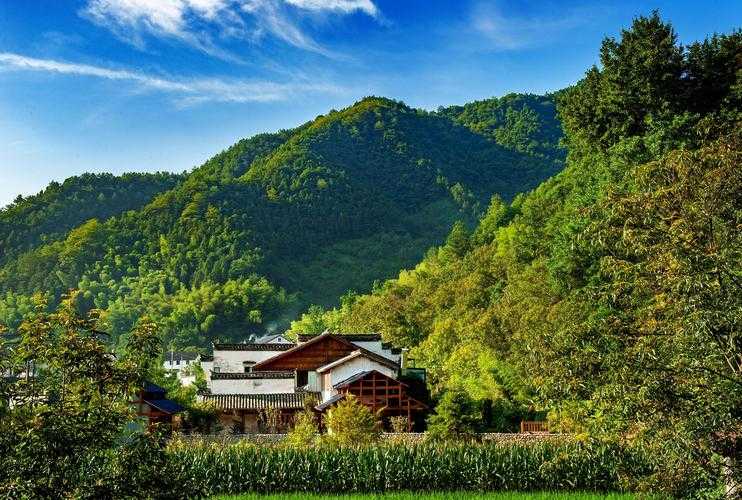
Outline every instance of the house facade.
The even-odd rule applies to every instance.
[[[215,344],[207,380],[208,390],[199,396],[202,401],[209,401],[219,409],[222,426],[235,432],[262,432],[289,427],[296,413],[305,409],[311,409],[321,414],[329,410],[349,394],[353,394],[365,405],[385,418],[393,416],[406,416],[411,426],[422,417],[427,408],[421,397],[412,397],[407,384],[400,379],[401,367],[401,352],[382,342],[379,334],[342,335],[327,332],[320,335],[300,335],[296,343],[286,342],[286,337],[269,341],[238,344]]]

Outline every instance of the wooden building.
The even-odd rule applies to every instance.
[[[172,428],[173,421],[173,417],[184,410],[182,406],[175,402],[166,398],[166,390],[155,384],[147,382],[143,388],[138,394],[136,399],[132,403],[135,405],[138,416],[144,419],[147,425],[164,424]]]
[[[411,424],[421,420],[428,408],[420,399],[410,396],[407,384],[400,380],[401,364],[400,351],[381,341],[380,335],[374,334],[341,335],[327,332],[316,336],[300,336],[297,344],[286,344],[283,340],[273,343],[215,344],[211,373],[207,376],[209,391],[200,396],[202,400],[214,403],[221,411],[222,426],[237,432],[262,432],[266,430],[266,423],[261,421],[261,415],[269,408],[279,412],[282,427],[290,426],[295,413],[309,406],[321,413],[328,411],[335,404],[349,394],[353,394],[374,412],[379,412],[385,420],[392,416],[406,416]]]

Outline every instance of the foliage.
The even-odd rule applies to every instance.
[[[531,492],[527,493],[515,492],[486,493],[466,492],[440,492],[436,493],[401,492],[397,493],[387,493],[383,495],[384,500],[451,500],[452,498],[464,500],[602,500],[632,500],[636,497],[630,494],[608,493],[577,493]],[[325,499],[326,496],[307,493],[284,494],[277,495],[268,495],[246,494],[242,495],[217,497],[218,500],[306,500]],[[344,500],[361,500],[378,499],[378,494],[358,494],[356,495],[345,495],[340,498]]]
[[[391,430],[395,433],[404,433],[408,432],[410,421],[407,416],[394,416],[390,418]]]
[[[328,412],[324,419],[324,423],[328,431],[326,439],[335,445],[342,447],[351,447],[366,446],[377,441],[381,432],[381,428],[378,416],[373,414],[371,410],[363,404],[352,394],[348,394],[333,407]]]
[[[281,429],[281,412],[279,409],[272,406],[268,406],[259,413],[258,420],[266,433],[273,434],[278,433]]]
[[[492,427],[510,428],[518,420],[548,413],[553,428],[630,442],[653,450],[655,468],[642,481],[645,488],[676,496],[701,496],[718,491],[722,460],[730,461],[739,454],[740,348],[740,182],[739,171],[742,74],[739,70],[742,36],[739,31],[681,47],[673,29],[655,14],[638,18],[616,39],[603,40],[600,68],[591,68],[582,81],[556,96],[569,150],[566,169],[527,194],[517,197],[508,205],[495,198],[477,228],[469,236],[458,227],[446,244],[428,253],[422,262],[347,304],[311,318],[315,324],[333,325],[340,331],[379,331],[396,346],[410,348],[409,357],[426,370],[436,397],[462,390],[483,407],[491,401]]]
[[[12,258],[41,244],[51,242],[64,237],[65,233],[91,219],[104,220],[131,210],[139,209],[148,203],[159,193],[171,189],[182,179],[182,175],[163,173],[147,174],[129,173],[121,176],[114,176],[110,174],[87,174],[67,179],[63,183],[53,182],[41,193],[24,198],[19,196],[12,204],[0,209],[0,266]]]
[[[286,437],[285,442],[288,446],[296,448],[304,448],[312,446],[317,442],[319,434],[319,428],[314,414],[310,408],[297,414],[295,417],[293,428],[289,431]]]
[[[135,498],[157,494],[159,488],[167,488],[166,481],[153,481],[155,469],[166,461],[158,437],[150,433],[133,430],[130,425],[136,417],[130,402],[137,390],[143,386],[144,377],[159,343],[154,326],[145,320],[132,332],[125,354],[117,358],[110,354],[97,327],[97,315],[84,318],[76,315],[73,295],[64,300],[56,312],[47,313],[40,309],[38,315],[19,326],[20,341],[16,346],[0,345],[2,379],[0,398],[0,495],[9,498],[100,498],[104,497]]]
[[[301,449],[285,447],[262,447],[253,445],[177,447],[169,450],[169,459],[174,480],[187,492],[192,485],[207,495],[247,493],[276,493],[305,492],[329,494],[370,492],[377,494],[396,491],[578,491],[618,491],[623,489],[622,475],[635,473],[642,474],[647,465],[639,452],[631,453],[612,445],[543,442],[539,443],[502,445],[498,444],[394,445],[380,445],[358,448],[338,448],[316,447]]]
[[[80,310],[98,309],[114,344],[123,345],[137,318],[147,315],[160,326],[166,347],[208,347],[212,341],[238,341],[286,326],[297,311],[312,302],[330,306],[348,289],[368,290],[374,280],[390,277],[401,268],[415,263],[431,245],[439,244],[457,218],[472,223],[481,205],[496,191],[506,200],[522,190],[532,188],[554,171],[554,162],[547,168],[533,162],[530,154],[496,144],[488,136],[454,122],[449,116],[413,109],[392,100],[370,97],[338,112],[334,111],[293,130],[258,135],[238,142],[185,176],[85,176],[72,179],[0,211],[0,320],[13,332],[27,313],[31,295],[44,292],[53,306],[68,289],[80,289]],[[541,118],[548,130],[555,126],[553,100]],[[499,112],[500,104],[494,103],[490,112]]]
[[[480,429],[483,423],[482,407],[468,395],[466,391],[460,389],[447,391],[435,409],[435,413],[428,418],[428,431],[432,439],[467,439],[473,437]]]

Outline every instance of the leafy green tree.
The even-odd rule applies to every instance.
[[[432,438],[447,439],[465,439],[473,437],[476,433],[481,431],[483,426],[483,418],[481,405],[472,399],[466,391],[459,389],[451,389],[445,393],[436,407],[435,413],[428,418],[428,431]]]
[[[96,314],[84,319],[76,314],[73,295],[64,300],[57,312],[45,313],[41,308],[36,317],[23,323],[19,329],[21,338],[17,346],[0,345],[0,370],[3,374],[0,396],[0,494],[12,498],[51,498],[68,497],[91,498],[138,498],[155,495],[168,485],[157,473],[166,466],[163,451],[156,435],[131,429],[135,416],[130,400],[143,385],[145,375],[157,353],[159,342],[154,325],[144,320],[132,334],[126,353],[119,358],[111,355],[97,326]]]
[[[742,75],[739,71],[742,37],[739,31],[680,47],[672,27],[654,14],[638,18],[616,39],[606,38],[601,49],[601,67],[589,69],[583,80],[556,96],[569,150],[566,169],[506,206],[495,201],[458,254],[443,246],[430,251],[417,266],[357,297],[351,306],[327,311],[325,317],[349,331],[378,331],[397,346],[410,348],[409,357],[426,370],[432,391],[443,402],[449,392],[485,408],[492,402],[493,429],[548,412],[552,428],[648,449],[654,459],[652,474],[631,478],[644,489],[686,498],[718,493],[724,464],[738,475],[739,435],[739,296],[739,170]],[[478,124],[474,108],[447,111]]]

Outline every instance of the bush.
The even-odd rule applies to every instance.
[[[428,418],[428,430],[432,439],[464,439],[473,437],[481,428],[483,420],[483,415],[480,405],[470,397],[468,393],[461,389],[453,389],[446,392],[436,408],[436,413]]]
[[[370,444],[378,440],[380,433],[380,426],[377,417],[353,395],[348,395],[329,411],[325,421],[328,431],[327,439],[330,443],[340,446],[356,447]]]
[[[291,447],[298,448],[307,448],[317,443],[319,431],[315,416],[310,410],[305,410],[297,415],[295,419],[295,423],[293,428],[286,437],[285,444]]]

